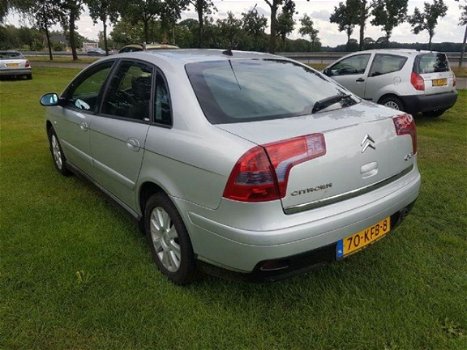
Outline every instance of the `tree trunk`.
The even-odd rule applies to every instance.
[[[359,25],[360,27],[359,50],[363,50],[364,46],[364,33],[366,18],[366,0],[363,0],[361,6],[361,11]]]
[[[104,47],[105,48],[106,56],[110,55],[109,54],[107,38],[107,26],[106,21],[104,18],[103,25]]]
[[[45,32],[46,38],[49,54],[49,60],[51,60],[52,62],[53,58],[51,44],[50,40],[49,31],[47,25],[45,27]]]
[[[146,17],[143,21],[144,31],[144,44],[147,45],[145,44],[149,43],[148,25],[149,20]]]
[[[461,68],[463,64],[463,60],[466,46],[467,34],[467,25],[466,25],[464,37],[463,42],[461,53],[461,54],[459,62],[459,68]]]
[[[69,36],[70,34],[69,40],[72,52],[72,56],[73,60],[74,61],[78,60],[77,52],[76,50],[75,31],[75,12],[73,8],[70,12],[70,16],[69,21],[70,21],[69,26]]]
[[[199,48],[202,48],[203,44],[203,27],[204,23],[203,14],[204,16],[203,9],[203,4],[199,2],[198,3],[197,7],[198,21],[198,44]]]
[[[271,22],[270,37],[269,52],[271,53],[275,53],[276,47],[276,38],[277,18],[277,12],[278,6],[274,3],[271,7]]]
[[[432,49],[432,37],[433,37],[430,33],[429,38],[429,51],[433,50]]]

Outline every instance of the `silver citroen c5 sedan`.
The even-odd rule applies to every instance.
[[[155,262],[162,273],[175,283],[184,284],[192,280],[197,270],[231,270],[242,276],[273,279],[305,270],[317,263],[342,259],[368,246],[389,233],[405,216],[418,196],[421,177],[417,168],[417,145],[415,124],[411,115],[362,100],[321,73],[292,60],[268,54],[213,50],[168,50],[119,54],[95,62],[78,75],[61,95],[50,93],[41,98],[42,105],[47,106],[46,129],[55,166],[60,173],[67,176],[70,171],[83,174],[138,219],[146,234]]]

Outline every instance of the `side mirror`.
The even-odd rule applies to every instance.
[[[44,95],[43,95],[40,100],[40,104],[43,106],[57,106],[59,103],[59,98],[57,94],[55,93],[48,93]]]
[[[330,77],[331,75],[332,77],[332,72],[330,68],[327,68],[323,70],[323,74],[325,74],[325,75]]]

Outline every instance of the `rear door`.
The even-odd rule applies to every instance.
[[[140,170],[144,152],[144,146],[151,119],[155,67],[143,62],[134,60],[122,60],[119,64],[111,78],[103,98],[100,113],[92,117],[90,132],[90,145],[96,181],[106,189],[130,207],[134,207],[134,194],[135,186]]]
[[[375,54],[375,55],[371,64],[366,83],[365,92],[365,99],[377,102],[376,99],[381,95],[379,92],[382,88],[394,85],[397,85],[402,82],[401,71],[407,61],[407,57],[393,54]]]
[[[414,70],[423,78],[425,86],[425,94],[428,95],[452,91],[454,87],[454,73],[450,70],[447,56],[443,53],[439,53],[433,52],[431,53],[426,53],[418,55],[415,60],[414,66]]]
[[[369,68],[370,59],[372,54],[368,53],[363,54],[357,54],[343,59],[330,67],[327,71],[329,76],[349,90],[361,97],[364,97],[366,80]]]

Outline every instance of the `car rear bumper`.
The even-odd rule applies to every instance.
[[[406,112],[413,114],[420,112],[425,112],[439,110],[445,110],[451,108],[455,103],[457,99],[457,92],[454,90],[449,92],[437,94],[427,95],[422,95],[400,96],[405,108]]]
[[[334,258],[336,242],[351,234],[358,232],[389,216],[393,216],[408,207],[418,197],[420,184],[420,176],[416,166],[412,172],[400,179],[384,187],[374,191],[327,207],[291,215],[286,215],[282,212],[271,213],[268,223],[263,222],[262,214],[258,215],[257,230],[238,228],[224,224],[225,220],[214,220],[213,213],[223,208],[209,212],[198,210],[190,204],[191,208],[184,212],[183,216],[192,240],[194,250],[199,260],[217,266],[238,272],[249,273],[258,271],[261,262],[270,260],[285,259],[302,254],[307,255],[320,248],[325,250],[328,257],[330,249]],[[230,210],[230,215],[242,218],[242,213],[235,213]],[[177,203],[177,206],[184,205],[187,203]],[[224,215],[218,212],[218,216]],[[270,222],[274,222],[272,228]]]
[[[24,75],[28,75],[32,73],[32,69],[30,68],[19,68],[15,69],[1,69],[0,72],[0,76],[7,76]]]

